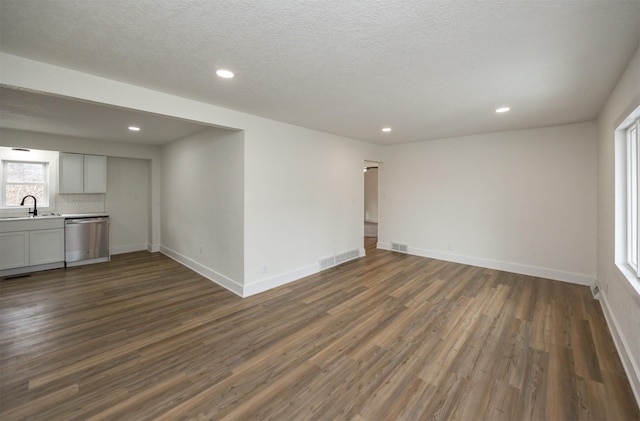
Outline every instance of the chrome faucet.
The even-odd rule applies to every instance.
[[[34,203],[34,207],[32,212],[30,209],[28,213],[33,215],[33,217],[37,216],[37,202],[36,198],[32,195],[28,195],[24,197],[23,197],[21,203],[20,201],[20,206],[24,206],[24,204],[25,200],[29,197],[33,198]]]

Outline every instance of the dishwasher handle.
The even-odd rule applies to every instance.
[[[80,224],[103,223],[107,223],[109,222],[109,218],[84,218],[82,219],[73,219],[65,220],[65,225]]]

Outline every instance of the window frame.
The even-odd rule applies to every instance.
[[[622,284],[627,286],[630,293],[640,300],[640,104],[623,119],[614,130],[614,204],[614,263],[622,277],[627,281]],[[629,143],[630,133],[636,126],[636,149],[631,149]],[[635,229],[631,234],[633,217],[637,218]],[[632,241],[637,241],[637,249],[633,250],[630,245]],[[604,278],[604,292],[608,290],[608,281]],[[637,177],[635,184],[630,181],[630,174]],[[635,259],[636,265],[630,255],[636,253]],[[636,198],[635,209],[632,198]]]
[[[1,167],[2,175],[1,190],[0,207],[6,209],[13,209],[20,208],[20,205],[7,204],[6,199],[7,185],[43,185],[43,192],[44,198],[39,201],[38,206],[42,208],[48,208],[49,206],[51,193],[50,170],[50,161],[34,160],[28,160],[9,158],[11,159],[2,159],[1,161],[2,169]],[[40,183],[28,182],[20,183],[12,182],[8,182],[7,170],[10,163],[31,164],[41,165],[43,168],[44,182]]]
[[[626,225],[625,229],[626,237],[626,264],[635,275],[636,278],[640,278],[640,212],[639,208],[640,188],[640,140],[639,136],[640,128],[640,117],[624,129],[626,146],[626,185],[627,189],[626,198]]]

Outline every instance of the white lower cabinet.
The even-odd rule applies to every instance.
[[[54,229],[50,230],[29,231],[29,265],[31,266],[51,263],[64,261],[64,229]]]
[[[26,220],[0,221],[0,276],[4,276],[33,271],[60,267],[64,267],[65,249],[64,219],[51,219],[40,218]]]
[[[27,266],[29,266],[29,232],[10,232],[8,233],[0,233],[0,270],[17,268]]]

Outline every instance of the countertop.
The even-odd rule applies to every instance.
[[[15,217],[17,216],[3,217],[0,216],[0,221],[18,221],[31,220],[54,219],[59,218],[64,219],[77,218],[100,217],[109,216],[109,214],[105,212],[97,213],[90,213],[68,214],[49,214],[45,212],[44,215],[39,215],[35,217],[29,216],[23,216]]]

